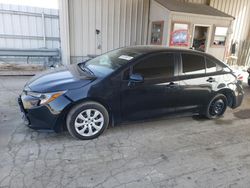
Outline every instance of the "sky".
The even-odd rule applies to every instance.
[[[46,8],[51,8],[58,9],[58,0],[0,0],[0,3],[7,4],[11,4],[27,6],[37,7]]]

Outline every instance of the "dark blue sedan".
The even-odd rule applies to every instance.
[[[76,64],[46,72],[33,78],[25,86],[23,91],[18,100],[26,125],[34,129],[52,129],[59,132],[66,128],[73,137],[81,139],[92,139],[97,137],[102,134],[109,125],[114,125],[123,122],[153,118],[173,113],[184,113],[199,114],[211,119],[218,118],[223,115],[227,107],[235,108],[241,105],[243,97],[243,92],[241,84],[231,70],[223,63],[212,56],[204,53],[191,50],[174,49],[161,47],[141,46],[136,46],[114,50],[83,63]]]

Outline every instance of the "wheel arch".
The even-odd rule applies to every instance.
[[[88,102],[96,102],[100,104],[105,107],[108,112],[110,120],[110,125],[114,126],[114,122],[115,122],[112,111],[111,107],[103,100],[96,98],[89,97],[87,98],[78,100],[71,103],[65,108],[64,109],[61,113],[60,117],[59,117],[55,126],[54,129],[56,132],[60,132],[66,130],[67,130],[66,123],[66,118],[69,111],[75,106],[81,103]]]
[[[224,89],[220,90],[216,93],[218,94],[222,94],[226,96],[227,100],[227,106],[231,107],[232,108],[235,102],[235,96],[233,91],[229,89]]]

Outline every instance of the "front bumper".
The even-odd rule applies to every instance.
[[[58,130],[58,126],[60,126],[64,124],[62,117],[62,111],[71,103],[68,99],[63,96],[61,96],[47,105],[43,105],[39,106],[38,105],[34,103],[34,98],[31,97],[23,94],[22,95],[18,97],[18,102],[23,119],[25,125],[33,129],[47,129]]]
[[[31,124],[29,119],[28,118],[26,114],[26,112],[23,105],[21,98],[22,97],[18,97],[18,103],[20,108],[21,114],[23,120],[25,125],[28,126]]]

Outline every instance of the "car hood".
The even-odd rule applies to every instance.
[[[61,91],[83,87],[91,82],[95,79],[93,76],[88,75],[82,71],[80,69],[77,64],[74,65],[66,66],[47,71],[44,72],[33,77],[25,86],[25,90],[29,90],[33,92],[38,92],[43,93]]]

